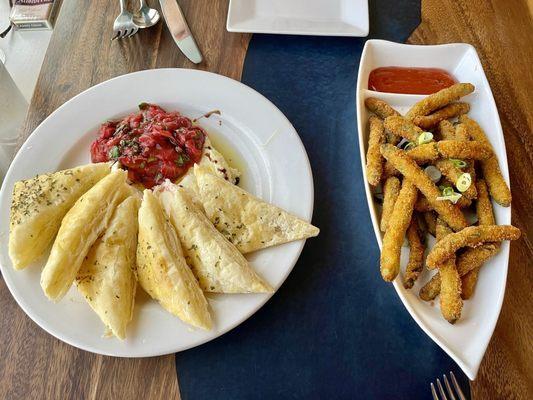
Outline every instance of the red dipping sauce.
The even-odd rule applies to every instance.
[[[372,70],[369,76],[368,87],[371,90],[382,92],[408,94],[433,94],[458,82],[454,77],[444,70],[436,68],[422,68],[400,67],[390,66],[392,67],[383,67]]]
[[[91,162],[103,162],[118,160],[124,168],[128,170],[128,176],[131,181],[140,183],[149,188],[161,183],[166,179],[175,181],[186,173],[189,168],[201,159],[206,134],[200,127],[194,126],[191,120],[177,112],[167,112],[155,104],[140,103],[139,107],[140,111],[132,114],[119,121],[109,121],[102,124],[99,130],[98,137],[91,145]]]

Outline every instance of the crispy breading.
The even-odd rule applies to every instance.
[[[436,213],[432,211],[427,211],[423,213],[423,217],[426,224],[427,230],[430,234],[436,237],[436,222],[437,216],[436,218]]]
[[[366,157],[366,174],[369,184],[376,187],[380,182],[383,168],[383,158],[380,152],[380,146],[385,142],[384,129],[382,120],[375,116],[370,116],[369,121],[369,134],[368,147]]]
[[[396,135],[416,143],[418,138],[424,131],[410,121],[401,116],[390,116],[385,119],[384,124],[386,130],[391,132]]]
[[[463,300],[467,300],[471,298],[475,290],[475,287],[477,283],[478,275],[480,267],[478,267],[465,275],[461,277],[461,297]]]
[[[432,142],[419,145],[411,149],[407,150],[407,154],[418,163],[421,164],[432,162],[440,158],[471,159],[478,160],[485,160],[492,156],[492,149],[485,144],[479,142],[471,141],[444,140],[437,142]]]
[[[432,128],[439,124],[441,121],[460,116],[460,115],[468,113],[470,109],[470,104],[462,102],[458,102],[456,103],[452,103],[426,116],[415,116],[413,119],[414,124],[418,126],[423,129],[427,130]]]
[[[413,215],[409,226],[407,230],[407,238],[409,245],[409,260],[406,269],[403,282],[405,288],[408,289],[412,288],[415,282],[423,269],[423,260],[425,248],[424,242],[419,227],[416,215]]]
[[[439,122],[439,126],[438,131],[441,140],[455,140],[455,129],[453,125],[450,121],[446,120],[444,120]]]
[[[389,161],[385,161],[383,165],[383,178],[386,179],[390,177],[396,176],[400,176],[401,174]]]
[[[380,228],[384,233],[387,229],[394,206],[399,194],[401,185],[399,179],[395,177],[391,177],[386,179],[383,188],[383,197],[384,195]]]
[[[521,234],[519,229],[510,225],[484,225],[482,226],[470,226],[460,231],[447,236],[441,241],[436,244],[430,252],[426,260],[426,265],[431,269],[435,268],[454,255],[457,250],[464,247],[476,247],[486,242],[499,242],[505,240],[515,240],[519,238]]]
[[[471,139],[467,128],[465,124],[460,123],[455,126],[455,139],[453,140],[464,141],[470,141]]]
[[[486,243],[481,246],[475,248],[471,248],[467,249],[461,254],[457,258],[457,267],[460,274],[462,276],[475,269],[480,267],[488,260],[498,253],[500,247],[500,243]]]
[[[455,260],[455,256],[452,256],[439,265],[440,283],[440,304],[441,312],[444,317],[449,323],[453,324],[460,318],[463,304],[461,298],[461,281],[456,268]],[[437,221],[436,234],[437,232],[437,242],[442,242],[448,236],[453,234],[450,228],[439,218]]]
[[[413,208],[417,195],[417,190],[414,184],[409,180],[404,178],[400,192],[396,201],[394,207],[388,226],[383,239],[383,243],[380,266],[382,278],[386,281],[391,281],[395,279],[399,272],[400,264],[401,249],[406,231],[409,225],[413,212]]]
[[[462,174],[467,172],[471,174],[473,180],[475,178],[472,174],[474,171],[473,167],[467,171],[466,166],[464,170],[457,167],[454,164],[450,159],[440,159],[435,162],[435,166],[440,170],[442,174],[452,182],[456,183],[459,178]],[[477,189],[473,181],[469,188],[464,192],[462,194],[465,198],[470,199],[475,199],[477,196]],[[468,166],[472,166],[473,161],[469,161]]]
[[[501,172],[496,155],[493,152],[491,157],[480,163],[484,178],[486,181],[491,195],[497,203],[505,207],[510,206],[512,198],[510,190]],[[475,141],[491,146],[490,142],[477,122],[465,115],[460,117],[460,121],[465,124],[471,137]]]
[[[365,105],[367,109],[382,119],[384,119],[390,116],[394,116],[394,115],[398,116],[401,114],[384,101],[373,97],[368,97],[370,98],[365,99]]]
[[[457,83],[436,93],[430,95],[415,104],[407,113],[405,117],[410,120],[414,119],[417,116],[425,116],[436,110],[444,107],[453,102],[458,100],[462,97],[474,92],[475,86],[469,83]]]
[[[385,144],[381,146],[381,152],[384,157],[392,163],[394,167],[400,171],[404,177],[412,181],[428,200],[430,204],[434,209],[453,230],[457,231],[465,228],[468,224],[460,209],[448,201],[440,201],[436,198],[441,196],[440,191],[425,172],[403,151],[389,144]]]
[[[419,291],[419,296],[422,300],[427,301],[431,301],[435,299],[439,295],[441,287],[441,283],[440,274],[437,272]]]

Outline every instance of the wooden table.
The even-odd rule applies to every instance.
[[[426,44],[465,42],[473,44],[479,53],[496,99],[505,135],[513,193],[512,223],[524,231],[522,239],[512,244],[507,289],[502,312],[476,381],[472,383],[473,399],[524,399],[533,397],[533,347],[531,339],[533,328],[530,294],[533,277],[532,211],[533,197],[533,97],[531,93],[533,86],[532,5],[524,0],[422,0],[422,22],[409,39],[411,43]],[[118,2],[105,0],[80,1],[70,0],[63,4],[20,137],[21,144],[41,121],[64,102],[88,87],[115,76],[143,69],[166,67],[200,68],[239,79],[250,36],[245,34],[230,34],[225,31],[227,0],[179,0],[205,57],[205,62],[198,67],[187,61],[176,48],[165,26],[160,24],[125,41],[109,41],[113,19],[118,13]],[[0,345],[0,398],[5,399],[173,399],[180,398],[173,356],[143,359],[121,359],[90,354],[67,345],[47,334],[28,318],[16,304],[2,280],[0,280],[0,327],[2,334]]]

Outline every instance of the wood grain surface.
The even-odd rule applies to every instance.
[[[228,2],[224,0],[179,0],[194,35],[204,55],[204,62],[197,66],[188,61],[177,48],[163,22],[130,38],[111,42],[113,21],[119,12],[119,0],[70,0],[63,3],[42,68],[27,117],[19,136],[20,145],[38,124],[64,102],[87,88],[112,77],[139,70],[168,67],[197,68],[220,73],[239,80],[250,35],[227,33],[225,27]],[[17,305],[5,285],[0,279],[0,329],[2,336],[0,343],[0,399],[77,399],[124,399],[163,400],[179,398],[174,355],[143,359],[123,359],[94,355],[65,344],[48,334],[31,321]],[[158,1],[148,0],[149,4],[158,8]]]
[[[533,246],[531,242],[533,223],[532,207],[533,169],[533,88],[532,3],[527,0],[422,0],[422,23],[409,39],[411,43],[427,44],[465,42],[473,44],[478,51],[495,96],[505,134],[513,194],[513,223],[525,233],[521,240],[512,244],[507,289],[501,316],[476,381],[472,385],[473,399],[533,399],[533,318],[530,305],[531,301]],[[160,24],[127,40],[111,42],[112,22],[118,13],[118,1],[98,0],[68,0],[63,4],[19,141],[23,142],[41,121],[64,102],[92,85],[121,74],[150,68],[175,67],[197,68],[217,72],[239,80],[250,35],[231,34],[224,31],[228,0],[179,0],[204,55],[204,64],[196,66],[187,61],[175,46],[164,24]],[[4,281],[0,280],[1,333],[0,350],[0,399],[171,399],[180,398],[173,356],[144,359],[121,359],[94,355],[64,344],[46,333],[30,320],[16,304],[6,287]]]
[[[474,45],[480,57],[496,101],[505,137],[513,198],[512,209],[512,224],[522,229],[522,239],[511,244],[508,279],[503,308],[495,331],[476,379],[471,385],[473,399],[533,399],[533,314],[531,306],[531,293],[533,282],[533,96],[533,25],[532,18],[533,2],[526,0],[422,0],[422,22],[408,41],[417,44],[435,44],[457,42],[465,42]]]

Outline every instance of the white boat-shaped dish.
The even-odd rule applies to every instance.
[[[361,161],[365,170],[368,135],[368,121],[369,113],[365,107],[364,102],[367,97],[375,97],[383,100],[402,113],[425,96],[375,92],[367,89],[369,72],[376,68],[387,66],[432,67],[441,68],[451,73],[459,82],[469,82],[475,85],[475,92],[463,99],[471,104],[469,115],[481,125],[494,148],[504,177],[509,182],[507,159],[502,128],[493,96],[475,48],[467,44],[451,44],[428,46],[408,45],[379,40],[368,40],[364,48],[360,64],[357,87],[357,114]],[[474,296],[465,302],[461,319],[454,325],[450,325],[441,315],[437,299],[433,304],[421,300],[418,296],[419,289],[429,280],[431,274],[426,271],[411,290],[405,289],[402,284],[402,274],[408,255],[408,248],[402,248],[402,271],[394,282],[394,286],[401,300],[418,325],[457,363],[471,380],[475,379],[480,364],[495,327],[503,301],[508,267],[509,243],[504,242],[500,252],[482,268]],[[379,229],[380,211],[373,197],[372,190],[365,178],[365,189],[371,217],[377,240],[381,249],[382,243],[382,234]],[[494,203],[495,216],[498,224],[511,224],[511,209],[502,207]]]
[[[303,35],[339,36],[367,36],[369,31],[368,0],[234,0],[230,0],[227,21],[227,30],[231,32],[246,32],[284,34]]]

